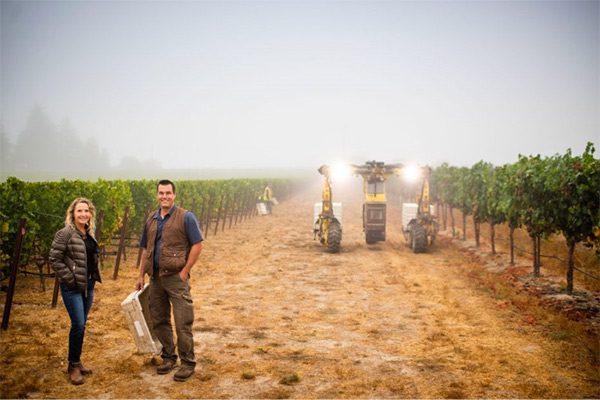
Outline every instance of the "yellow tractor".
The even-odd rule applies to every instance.
[[[428,247],[434,243],[439,227],[436,217],[431,213],[431,207],[429,189],[429,180],[431,169],[427,166],[419,169],[419,177],[421,180],[421,188],[417,195],[416,204],[416,214],[408,216],[402,216],[409,221],[403,227],[403,233],[406,241],[414,253],[424,253]],[[403,213],[406,212],[404,204],[403,206]]]
[[[318,236],[320,243],[326,246],[328,250],[334,253],[339,252],[342,238],[342,229],[341,224],[334,214],[332,199],[331,183],[330,178],[331,171],[329,166],[323,165],[317,170],[323,177],[322,202],[322,206],[314,225],[313,231],[315,240]]]
[[[386,217],[387,211],[385,187],[385,182],[391,175],[399,175],[411,169],[400,164],[387,164],[376,161],[369,161],[362,165],[350,165],[350,173],[363,177],[363,186],[364,202],[362,208],[363,230],[365,234],[366,243],[371,244],[386,240]],[[429,188],[430,167],[416,168],[416,178],[421,180],[422,186],[417,198],[416,210],[410,215],[406,225],[401,228],[409,247],[416,253],[424,252],[428,246],[434,242],[438,229],[438,224],[430,209]],[[331,190],[331,168],[327,165],[323,165],[318,170],[323,177],[322,205],[313,229],[315,237],[332,252],[339,252],[341,243],[342,235],[341,221],[334,215]]]
[[[353,174],[360,175],[363,179],[363,192],[365,199],[362,210],[363,222],[363,230],[365,233],[365,239],[367,244],[372,244],[386,239],[386,205],[385,182],[388,177],[392,175],[398,175],[402,169],[402,165],[398,164],[385,165],[385,162],[369,161],[362,165],[351,165]]]

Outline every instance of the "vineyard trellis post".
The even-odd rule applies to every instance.
[[[515,247],[514,240],[514,233],[516,228],[511,222],[509,225],[509,230],[510,250],[510,265],[513,266],[515,265],[515,256],[514,245]]]
[[[7,293],[1,326],[2,330],[7,330],[8,328],[9,319],[12,306],[16,282],[16,278],[19,262],[20,264],[21,251],[23,239],[26,233],[26,228],[27,220],[23,217],[20,221],[15,244],[15,248],[11,266],[8,291]]]
[[[196,216],[198,216],[197,212],[196,211],[196,199],[194,196],[192,199],[190,211]]]
[[[96,225],[95,238],[98,243],[101,241],[102,228],[104,221],[104,210],[100,209],[102,210],[99,210]],[[99,258],[100,267],[101,267],[103,263],[104,253],[105,252],[101,251],[101,255]]]
[[[236,205],[236,209],[234,225],[238,225],[237,224],[242,212],[243,200],[243,191],[239,191]]]
[[[223,206],[226,195],[226,193],[223,193],[221,197],[221,198],[218,210],[217,209],[217,214],[215,226],[214,235],[216,236],[218,231],[221,213],[221,209],[222,210],[224,206]]]
[[[245,220],[247,211],[248,196],[248,192],[244,191],[240,200],[240,211],[239,222],[241,223]]]
[[[255,203],[253,193],[249,190],[246,196],[245,207],[244,220],[251,217],[252,213],[255,209]]]
[[[237,225],[238,219],[240,217],[243,203],[242,198],[243,200],[243,190],[239,190],[236,196],[235,211],[235,216],[234,225]]]
[[[481,224],[474,215],[473,217],[474,223],[474,231],[476,246],[478,249],[480,246],[480,238]]]
[[[147,204],[145,215],[143,222],[145,228],[146,220],[147,221],[149,217],[151,212],[152,212],[150,204]],[[138,254],[137,259],[136,266],[139,266],[140,264],[143,251],[143,248],[138,245],[139,249],[138,250]],[[142,232],[143,230],[144,228],[142,228]]]
[[[234,212],[237,216],[237,209],[238,191],[236,191],[234,195],[232,197],[232,209],[230,213],[229,220],[229,229],[231,229],[234,215]]]
[[[221,231],[224,232],[228,214],[228,213],[230,210],[232,200],[231,195],[229,196],[227,196],[227,201],[224,209],[223,218],[222,228]]]
[[[209,198],[207,198],[203,196],[203,199],[200,214],[197,218],[200,226],[201,231],[205,234],[204,221],[204,216],[205,216],[208,199]]]
[[[125,239],[127,231],[127,227],[129,215],[129,206],[127,206],[124,212],[124,216],[122,225],[121,230],[115,265],[113,274],[113,278],[115,281],[118,277],[118,273],[120,264],[121,254],[124,253]]]
[[[213,203],[215,196],[213,196],[213,193],[210,193],[207,202],[207,211],[205,221],[205,227],[204,234],[206,238],[210,227],[210,223],[212,215]]]

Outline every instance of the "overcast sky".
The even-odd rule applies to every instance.
[[[589,140],[600,146],[600,9],[598,1],[261,1],[118,1],[1,1],[1,124],[13,142],[25,126],[28,115],[37,104],[58,124],[65,118],[82,138],[95,137],[100,146],[108,150],[114,165],[125,155],[158,159],[165,168],[315,167],[335,160],[403,162],[468,165],[482,159],[498,164],[516,161],[518,153],[552,155],[570,148],[580,154]]]

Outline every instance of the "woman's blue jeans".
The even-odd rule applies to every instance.
[[[85,331],[85,327],[88,314],[93,302],[95,281],[92,279],[88,281],[88,290],[87,297],[77,289],[70,289],[63,283],[60,284],[62,298],[71,320],[71,326],[69,336],[69,347],[68,358],[69,364],[73,364],[80,363]]]

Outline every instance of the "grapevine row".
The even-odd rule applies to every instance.
[[[64,180],[53,182],[26,182],[10,176],[6,181],[0,184],[0,275],[6,276],[6,268],[14,250],[14,242],[20,219],[27,219],[27,236],[21,252],[21,264],[25,265],[36,262],[46,262],[52,240],[56,231],[64,225],[65,212],[71,201],[77,197],[87,197],[92,201],[98,211],[102,210],[104,215],[100,245],[109,245],[112,238],[118,233],[123,221],[125,210],[128,209],[128,229],[134,235],[139,235],[145,219],[150,211],[156,208],[156,181],[146,180],[99,180],[95,182],[75,180]],[[225,180],[177,181],[177,204],[194,212],[203,228],[210,225],[212,219],[222,215],[224,210],[230,214],[235,213],[243,207],[253,206],[264,187],[265,179],[231,179]],[[278,198],[282,200],[295,190],[296,181],[288,179],[268,179]]]
[[[594,157],[595,148],[592,143],[588,143],[582,155],[575,157],[569,149],[565,154],[550,157],[532,156],[520,156],[516,163],[497,166],[481,161],[470,167],[456,167],[443,164],[432,171],[432,193],[444,210],[449,208],[453,232],[454,224],[452,209],[459,209],[463,216],[463,236],[465,232],[467,216],[471,216],[474,224],[476,245],[479,246],[480,224],[490,223],[492,252],[495,253],[494,225],[505,223],[510,227],[511,253],[511,263],[514,263],[514,230],[524,226],[531,238],[533,246],[533,275],[540,276],[540,240],[558,232],[565,237],[568,246],[567,277],[567,293],[571,294],[573,290],[574,250],[578,243],[594,248],[600,257],[600,161]],[[445,212],[442,216],[445,227]]]

